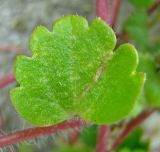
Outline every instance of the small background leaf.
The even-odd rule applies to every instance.
[[[139,68],[138,66],[139,71],[141,71],[146,72],[147,76],[147,78],[144,88],[146,100],[148,104],[154,106],[158,106],[159,108],[160,104],[160,77],[156,67],[156,65],[153,58],[148,54],[141,54],[139,55],[140,59]]]
[[[128,0],[137,7],[143,8],[147,8],[151,6],[154,2],[154,0]]]
[[[130,152],[142,152],[140,151],[148,152],[149,150],[149,141],[143,141],[142,139],[143,133],[143,129],[139,128],[136,129],[124,140],[122,144],[118,147],[117,152],[123,152],[123,150],[127,152],[127,151]]]
[[[80,137],[83,142],[86,146],[93,147],[97,146],[96,145],[97,137],[97,126],[95,125],[91,126],[85,127],[82,129],[81,136]]]
[[[140,49],[144,50],[149,44],[149,37],[147,25],[148,23],[148,16],[146,12],[147,11],[142,10],[138,10],[140,11],[137,11],[131,14],[131,16],[129,16],[124,25],[124,29],[128,34],[129,32],[130,37],[134,40],[137,46]]]

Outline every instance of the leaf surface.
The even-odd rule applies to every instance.
[[[14,105],[18,112],[29,122],[36,125],[46,125],[55,124],[74,116],[74,115],[80,115],[83,119],[100,124],[107,123],[113,123],[122,119],[130,112],[141,90],[144,80],[144,74],[135,73],[138,62],[138,57],[135,48],[129,44],[125,44],[119,47],[114,53],[113,51],[116,44],[116,40],[115,35],[111,28],[98,18],[94,20],[90,26],[84,18],[79,16],[67,16],[61,18],[54,23],[52,31],[48,31],[45,27],[39,26],[33,33],[30,40],[30,46],[32,53],[32,57],[22,56],[17,57],[15,65],[15,71],[16,79],[20,85],[20,86],[11,91],[11,98]]]

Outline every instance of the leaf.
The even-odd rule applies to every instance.
[[[138,56],[140,56],[140,62],[138,68],[139,72],[140,71],[146,72],[147,76],[147,78],[144,88],[145,96],[148,103],[149,104],[153,106],[158,106],[159,108],[160,104],[160,76],[157,71],[156,66],[156,65],[153,58],[148,54],[142,54],[142,53]]]
[[[35,150],[34,146],[26,143],[23,143],[19,145],[18,151],[21,152],[34,152]]]
[[[137,98],[141,89],[142,83],[143,85],[144,76],[143,74],[139,74],[135,73],[133,69],[136,69],[136,65],[138,61],[137,55],[135,50],[131,45],[128,44],[122,45],[115,51],[115,53],[112,58],[108,63],[103,74],[101,76],[99,80],[95,85],[93,89],[85,96],[85,99],[81,100],[80,105],[77,107],[80,108],[80,115],[87,120],[92,121],[98,123],[109,123],[109,124],[121,119],[127,115],[129,111],[131,111]]]
[[[129,116],[131,117],[129,118],[134,118],[139,114],[141,113],[144,108],[145,103],[143,97],[144,99],[143,92],[142,94],[138,99],[136,103]],[[142,97],[141,98],[141,96],[142,96]]]
[[[144,152],[143,151],[145,152],[149,150],[149,141],[144,141],[141,139],[143,135],[143,129],[141,128],[136,128],[123,142],[119,147],[118,146],[117,152],[120,152],[124,150],[124,152],[128,150],[130,152],[130,151],[133,152],[142,152],[140,151]]]
[[[155,53],[159,53],[160,51],[160,39],[158,39],[158,42],[154,43],[152,42],[147,51],[155,54]]]
[[[146,8],[150,7],[154,2],[154,0],[128,0],[137,7]]]
[[[147,27],[148,23],[147,24],[148,20],[148,16],[146,12],[144,11],[139,11],[132,13],[131,16],[129,16],[124,25],[124,30],[129,33],[130,37],[135,41],[137,46],[141,49],[142,49],[146,48],[149,44],[149,36]]]
[[[56,21],[51,32],[40,25],[33,33],[30,40],[30,47],[32,51],[32,57],[20,56],[16,58],[15,69],[16,80],[19,82],[20,86],[11,91],[11,98],[14,105],[18,112],[28,121],[32,124],[39,125],[48,125],[58,123],[75,115],[79,115],[84,119],[98,124],[109,123],[113,123],[122,119],[130,112],[141,90],[144,80],[144,74],[135,73],[138,62],[138,57],[135,48],[129,44],[122,45],[113,54],[113,50],[116,44],[116,40],[115,35],[111,28],[98,18],[97,17],[89,27],[87,22],[83,17],[77,16],[65,16]]]
[[[95,125],[90,126],[84,127],[82,131],[81,132],[81,139],[87,146],[91,147],[95,147],[96,146],[97,136],[97,126]]]

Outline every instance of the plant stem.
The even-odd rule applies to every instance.
[[[99,17],[103,20],[110,25],[111,25],[111,10],[110,6],[111,8],[110,1],[111,0],[96,0],[96,16]]]
[[[110,127],[107,125],[102,125],[100,126],[99,127],[99,131],[98,135],[97,140],[96,152],[107,152],[108,146],[107,148],[108,138],[109,140]]]
[[[154,112],[155,112],[155,108],[153,111],[153,109],[151,110],[146,110],[144,111],[134,119],[129,122],[125,128],[121,133],[119,137],[117,138],[113,144],[112,149],[112,150],[118,147],[118,144],[119,146],[122,142],[129,134],[130,133],[136,128],[143,122]]]
[[[49,135],[49,134],[64,130],[66,129],[79,127],[87,125],[89,125],[90,124],[86,122],[79,119],[70,119],[72,120],[68,120],[63,122],[56,125],[49,126],[45,127],[40,127],[30,128],[25,130],[19,131],[12,133],[11,133],[7,135],[0,136],[0,147],[4,147],[8,145],[15,144],[19,142],[21,142],[25,140],[30,140],[36,137],[44,136],[45,135]]]
[[[6,76],[5,77],[0,79],[0,88],[2,88],[13,82],[15,82],[15,78],[14,75],[10,74]]]
[[[108,24],[114,28],[116,24],[117,19],[119,12],[121,4],[122,1],[120,0],[96,0],[96,16],[101,18],[103,20]]]
[[[112,17],[111,22],[112,28],[115,28],[117,20],[118,14],[119,14],[120,8],[122,1],[120,0],[113,0],[112,5],[112,11],[113,9],[112,13]]]
[[[21,48],[15,45],[2,45],[4,46],[0,46],[0,51],[8,51],[13,52],[17,54],[20,54],[24,52],[25,51]]]
[[[74,145],[76,143],[80,136],[80,129],[77,129],[75,130],[71,133],[69,135],[69,143],[70,145]]]
[[[160,8],[160,1],[158,1],[154,3],[147,11],[149,15],[153,13],[159,6]]]

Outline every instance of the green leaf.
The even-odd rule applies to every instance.
[[[152,42],[147,51],[151,53],[155,53],[153,54],[158,53],[160,52],[160,39],[158,39],[158,42],[154,43]]]
[[[149,44],[149,38],[147,26],[148,22],[148,16],[146,12],[144,11],[138,11],[133,13],[132,12],[131,16],[129,16],[124,25],[124,30],[129,33],[130,37],[134,40],[137,46],[142,49],[146,48]]]
[[[153,58],[148,54],[142,54],[138,55],[140,56],[140,62],[138,68],[139,72],[140,71],[146,72],[147,76],[147,78],[144,88],[145,96],[147,101],[150,105],[157,106],[159,107],[160,105],[160,76],[157,71],[156,66],[156,65]]]
[[[146,8],[150,7],[153,3],[155,1],[153,0],[128,0],[137,7]]]
[[[143,99],[143,97],[141,97],[139,98],[138,99],[136,103],[129,116],[132,118],[136,117],[137,115],[141,113],[144,108],[144,103],[145,103]],[[143,92],[142,95],[143,96]]]
[[[123,152],[123,150],[126,151],[124,150],[125,148],[127,152],[127,150],[130,152],[130,151],[133,152],[139,152],[143,151],[141,152],[145,151],[145,152],[149,150],[149,141],[144,141],[141,139],[143,135],[143,129],[139,128],[136,128],[123,142],[118,148],[117,151],[120,152],[122,151]]]
[[[36,29],[33,33],[30,40],[30,47],[32,51],[32,57],[20,56],[16,58],[15,69],[16,80],[19,82],[20,86],[11,91],[11,98],[14,105],[18,112],[29,122],[36,125],[46,125],[55,124],[74,116],[75,115],[79,115],[84,119],[98,124],[109,123],[113,123],[122,119],[130,112],[141,90],[144,80],[144,74],[135,73],[138,62],[138,57],[135,48],[129,44],[121,45],[113,54],[113,50],[116,44],[116,40],[115,35],[111,28],[98,18],[97,17],[89,27],[87,22],[83,17],[77,16],[66,16],[55,22],[52,31],[49,31],[45,28],[41,26]]]
[[[97,126],[95,125],[90,126],[84,127],[82,131],[81,132],[81,139],[87,146],[94,147],[96,146],[97,136]]]
[[[86,96],[85,94],[85,99],[81,100],[80,104],[79,104],[78,108],[82,108],[80,110],[80,115],[87,120],[92,121],[98,123],[111,123],[116,122],[116,121],[121,119],[127,115],[129,111],[131,111],[137,98],[141,89],[142,83],[143,85],[144,76],[143,74],[139,74],[135,73],[136,66],[138,62],[138,58],[136,52],[136,51],[131,45],[127,44],[123,45],[121,45],[115,52],[115,53],[106,66],[104,71],[99,80],[94,86],[91,91],[89,91]]]
[[[18,151],[21,152],[34,152],[35,150],[34,146],[26,143],[23,143],[19,145]]]

